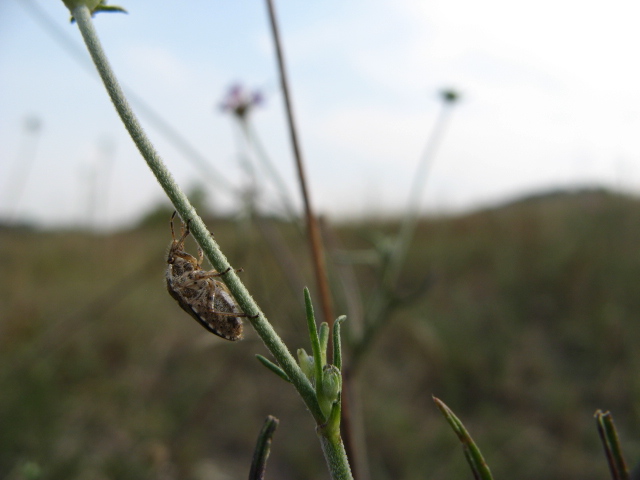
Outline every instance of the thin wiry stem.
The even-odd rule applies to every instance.
[[[390,263],[386,279],[389,284],[396,284],[404,262],[406,258],[408,249],[414,234],[420,210],[420,202],[428,180],[428,174],[434,162],[436,152],[444,135],[456,97],[452,100],[443,95],[443,104],[438,118],[427,142],[415,175],[409,197],[407,211],[402,223],[395,245],[393,257]]]
[[[373,342],[393,311],[399,304],[395,289],[408,253],[417,226],[420,210],[420,203],[427,183],[429,171],[434,162],[435,155],[443,137],[453,108],[458,98],[458,94],[452,90],[445,90],[441,92],[443,102],[439,116],[427,141],[417,169],[409,195],[407,209],[389,257],[385,261],[382,271],[379,285],[371,298],[364,320],[364,332],[353,348],[350,367],[356,373]]]

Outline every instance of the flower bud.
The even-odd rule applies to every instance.
[[[297,352],[299,364],[301,369],[305,375],[313,384],[315,381],[314,364],[314,360],[312,356],[308,355],[304,349],[300,347]]]
[[[323,367],[322,388],[322,393],[325,398],[332,403],[337,400],[342,388],[342,384],[341,371],[334,365],[328,364]]]

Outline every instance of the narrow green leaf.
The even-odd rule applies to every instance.
[[[613,480],[629,480],[630,478],[627,466],[623,455],[618,436],[612,416],[610,412],[604,412],[597,410],[594,416],[596,419],[598,430],[605,452],[608,461],[611,474]]]
[[[266,367],[281,378],[287,382],[292,383],[288,376],[280,367],[263,356],[256,353],[256,358]]]
[[[437,406],[456,434],[461,441],[465,456],[472,470],[475,480],[492,480],[492,476],[490,470],[483,457],[480,451],[460,420],[456,416],[442,401],[435,397],[432,397]]]
[[[314,359],[315,375],[316,383],[315,381],[316,392],[318,392],[321,387],[322,377],[322,365],[321,350],[315,318],[312,302],[308,288],[304,288],[304,292],[306,311],[309,334],[312,350],[312,354]]]
[[[333,330],[333,363],[340,371],[342,366],[341,347],[341,341],[340,324],[348,318],[344,315],[343,316],[338,317],[334,323]]]
[[[269,415],[266,419],[257,441],[254,451],[252,463],[249,475],[249,480],[263,480],[266,469],[266,464],[270,453],[270,449],[273,435],[280,421],[275,417]]]

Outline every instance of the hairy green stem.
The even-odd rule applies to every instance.
[[[105,55],[93,25],[89,9],[84,4],[73,8],[71,12],[79,27],[83,38],[111,99],[120,117],[138,149],[184,222],[189,221],[190,229],[194,237],[215,269],[222,272],[230,268],[228,261],[210,234],[207,228],[175,181],[146,135],[130,107]],[[309,410],[319,424],[325,420],[317,400],[314,389],[283,342],[274,330],[232,268],[222,279],[239,305],[248,316],[254,328],[298,391]]]
[[[76,20],[88,49],[112,101],[125,126],[143,157],[183,220],[189,222],[192,234],[215,269],[219,271],[227,271],[231,266],[195,210],[179,187],[146,135],[129,105],[104,53],[94,28],[89,10],[85,5],[72,8],[71,13]],[[333,479],[351,480],[352,476],[342,441],[336,429],[322,429],[325,418],[317,399],[316,392],[281,339],[274,330],[232,268],[222,279],[240,306],[247,315],[254,328],[300,395],[316,421],[321,444]]]
[[[318,433],[325,458],[329,466],[333,480],[353,480],[352,474],[343,442],[339,434],[327,434],[327,432],[323,432],[319,426]]]

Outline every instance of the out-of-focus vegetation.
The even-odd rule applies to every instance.
[[[640,201],[595,190],[578,194],[549,195],[454,218],[428,219],[420,222],[401,281],[408,291],[431,275],[432,285],[422,298],[394,314],[375,342],[358,375],[363,413],[373,480],[470,478],[457,439],[430,400],[434,393],[458,414],[480,447],[496,478],[543,479],[603,479],[609,474],[592,415],[598,408],[612,410],[630,463],[640,454]],[[268,354],[248,325],[244,342],[231,343],[207,333],[172,301],[162,282],[169,236],[169,210],[138,229],[107,236],[82,233],[0,229],[0,479],[227,479],[247,477],[256,437],[268,413],[280,418],[266,477],[296,480],[328,477],[310,417],[295,392],[256,361],[253,354]],[[243,268],[247,286],[290,348],[308,347],[301,290],[294,295],[260,232],[249,219],[239,222],[212,218],[206,222],[234,266]],[[348,249],[368,248],[372,232],[396,232],[396,221],[371,221],[332,226]],[[279,222],[276,226],[292,252],[302,276],[313,287],[306,245],[297,227]],[[371,266],[355,269],[364,291],[373,283]],[[348,313],[338,293],[336,314]]]

